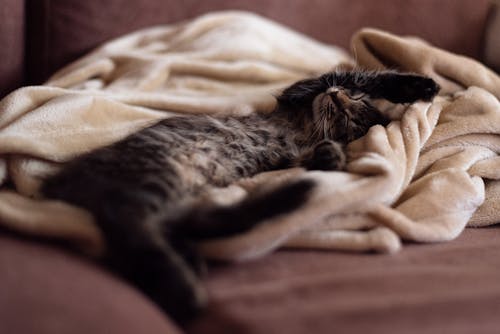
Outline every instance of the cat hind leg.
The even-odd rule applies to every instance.
[[[206,293],[192,263],[190,262],[185,249],[179,250],[180,239],[174,244],[162,235],[162,222],[164,218],[164,212],[151,209],[146,203],[151,203],[151,199],[142,192],[116,191],[107,195],[106,200],[99,211],[94,212],[98,224],[103,231],[106,238],[108,251],[106,259],[111,268],[136,286],[150,298],[177,322],[182,325],[197,316],[206,305],[207,301]]]

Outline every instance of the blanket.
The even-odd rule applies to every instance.
[[[413,37],[401,37],[373,29],[362,29],[352,39],[353,57],[337,47],[325,45],[254,14],[239,12],[220,12],[210,14],[182,23],[145,29],[107,43],[76,62],[59,71],[42,86],[24,87],[8,95],[0,104],[0,224],[16,232],[66,241],[88,254],[99,256],[105,251],[105,242],[90,213],[65,203],[41,198],[38,189],[43,179],[63,166],[66,161],[88,151],[117,141],[162,119],[181,113],[218,113],[242,115],[254,112],[272,112],[280,90],[299,79],[314,76],[347,64],[369,69],[389,68],[425,74],[435,79],[442,87],[441,94],[430,103],[419,102],[408,106],[404,112],[391,114],[393,120],[387,127],[375,126],[363,137],[349,145],[347,171],[309,171],[299,168],[263,173],[202,195],[217,205],[227,205],[243,199],[263,187],[275,187],[301,179],[313,180],[316,186],[310,198],[303,207],[264,222],[248,232],[233,237],[200,243],[199,248],[207,257],[235,261],[261,256],[280,247],[309,248],[360,251],[395,252],[401,248],[402,241],[437,242],[452,240],[467,226],[487,226],[499,221],[500,167],[500,104],[500,78],[493,72],[474,60],[441,50]]]

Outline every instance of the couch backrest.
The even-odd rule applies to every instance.
[[[236,9],[253,11],[283,23],[324,42],[337,44],[348,49],[350,37],[354,31],[364,26],[378,27],[395,33],[417,35],[443,48],[477,58],[481,56],[482,43],[486,21],[491,5],[490,0],[264,0],[96,0],[25,0],[25,20],[23,20],[23,2],[19,0],[4,0],[0,12],[0,42],[10,47],[0,51],[0,56],[4,56],[0,65],[0,94],[20,84],[40,84],[53,72],[107,40],[146,26],[170,23],[195,16],[212,10]],[[19,64],[24,49],[21,41],[24,24],[26,29],[24,66]],[[19,78],[20,70],[25,68],[24,78]]]
[[[16,0],[2,0],[0,7],[0,98],[9,91],[20,86],[23,82],[24,37],[24,5],[22,1]]]

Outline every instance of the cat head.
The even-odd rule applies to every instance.
[[[365,134],[372,125],[379,124],[386,125],[389,121],[388,117],[378,108],[384,101],[393,104],[405,104],[415,102],[419,100],[429,101],[439,92],[439,87],[432,79],[420,75],[390,71],[380,71],[376,72],[364,71],[337,71],[327,73],[317,78],[302,80],[285,89],[278,99],[279,108],[291,113],[308,113],[313,124],[313,133],[321,139],[330,139],[346,143],[356,139]]]

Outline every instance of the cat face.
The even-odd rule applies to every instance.
[[[361,91],[349,89],[339,86],[333,86],[326,89],[326,91],[318,94],[312,101],[312,120],[315,133],[320,135],[321,139],[328,139],[346,143],[354,140],[364,135],[370,127],[376,124],[387,125],[389,121],[379,110],[372,105],[369,95]]]
[[[377,106],[383,101],[393,104],[411,103],[420,100],[430,101],[437,93],[440,87],[431,79],[420,75],[399,73],[391,71],[372,72],[364,71],[337,71],[324,74],[317,78],[302,80],[285,89],[278,99],[279,107],[293,113],[306,113],[313,124],[311,136],[320,139],[329,139],[346,143],[356,139],[365,134],[371,126],[378,124],[385,125],[390,121]]]

